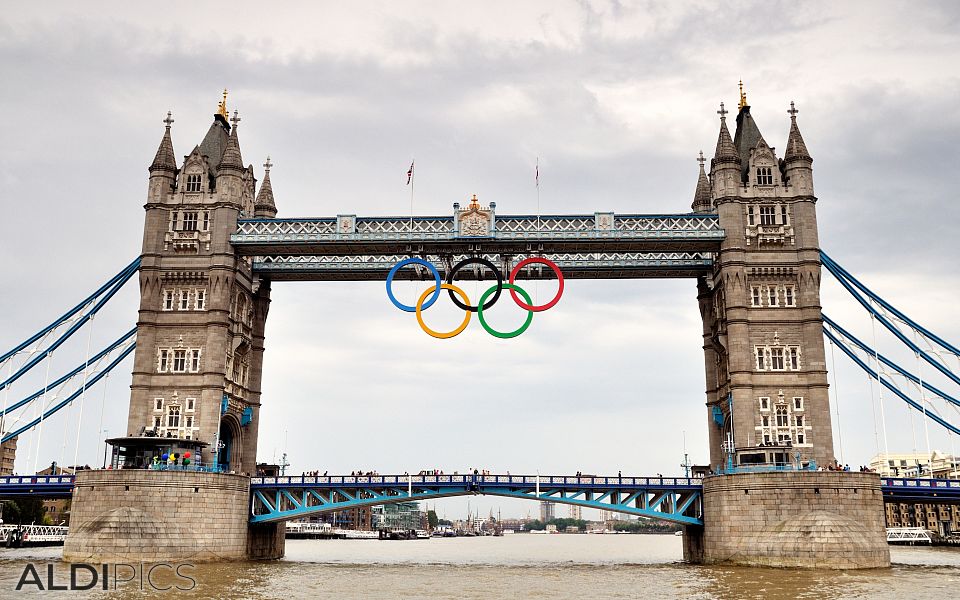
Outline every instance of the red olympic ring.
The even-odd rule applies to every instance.
[[[523,302],[517,295],[514,289],[510,289],[511,296],[517,305],[526,310],[534,312],[539,312],[547,310],[551,308],[558,303],[564,290],[564,278],[559,267],[553,262],[545,258],[539,257],[532,257],[523,260],[514,267],[509,276],[509,283],[514,284],[516,277],[524,266],[534,263],[546,265],[556,274],[559,283],[558,290],[555,296],[549,303],[538,306],[533,306]]]

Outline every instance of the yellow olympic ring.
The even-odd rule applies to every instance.
[[[428,296],[438,292],[434,286],[424,291],[419,298],[416,305],[416,318],[423,331],[435,338],[442,339],[448,339],[456,336],[465,330],[471,319],[472,313],[465,310],[465,318],[458,328],[452,331],[444,333],[435,331],[429,328],[425,323],[422,316],[422,307]],[[440,289],[447,289],[459,295],[465,304],[469,305],[470,301],[464,291],[455,285],[444,283],[440,285]]]

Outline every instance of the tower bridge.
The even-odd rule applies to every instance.
[[[282,520],[345,507],[478,493],[570,503],[685,523],[684,554],[689,561],[794,566],[873,567],[890,565],[883,526],[883,497],[905,498],[926,493],[955,498],[952,487],[880,479],[876,474],[821,471],[835,459],[820,299],[821,266],[849,283],[850,293],[870,292],[820,251],[811,156],[800,133],[792,102],[783,156],[766,142],[742,96],[731,137],[722,103],[716,149],[707,173],[702,156],[690,212],[648,215],[599,212],[564,215],[498,215],[496,202],[454,203],[450,215],[373,217],[344,214],[320,218],[278,218],[268,158],[259,185],[252,165],[243,166],[236,113],[230,119],[224,98],[203,140],[178,162],[173,149],[170,114],[149,172],[141,257],[93,296],[0,359],[0,365],[31,346],[36,357],[0,385],[4,389],[76,331],[135,273],[139,278],[140,300],[127,431],[112,440],[111,470],[82,471],[71,481],[0,481],[0,492],[73,494],[72,528],[63,553],[67,560],[142,560],[275,558],[284,554]],[[499,292],[509,271],[519,280],[693,277],[703,326],[706,424],[712,474],[702,480],[512,476],[274,478],[255,478],[260,411],[283,400],[260,397],[266,324],[273,282],[406,279],[448,279],[496,279]],[[93,382],[119,363],[110,353],[134,351],[130,333],[94,358],[105,361]],[[70,399],[4,437],[5,441],[40,424]],[[893,309],[874,298],[860,303],[869,310]],[[416,265],[397,271],[399,262],[415,259],[435,271]],[[58,328],[69,329],[50,346],[44,340]],[[945,343],[911,321],[910,327],[941,345]],[[844,343],[845,331],[837,328],[830,343]],[[22,411],[38,394],[13,405]],[[182,507],[174,518],[167,509],[171,503]],[[470,258],[471,268],[456,268]]]

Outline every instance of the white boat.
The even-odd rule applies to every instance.
[[[431,537],[430,532],[426,531],[427,530],[417,529],[419,530],[415,530],[415,539],[428,539]]]
[[[338,529],[333,532],[338,535],[342,535],[343,539],[379,539],[379,533],[376,531],[345,530],[344,530]]]
[[[895,544],[914,545],[918,544],[927,545],[932,545],[932,541],[931,532],[920,527],[895,527],[886,529],[887,542],[890,544]]]

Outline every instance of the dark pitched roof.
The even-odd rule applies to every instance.
[[[220,163],[230,135],[231,127],[223,116],[219,114],[214,114],[214,120],[199,147],[202,155],[206,156],[210,169],[212,175],[215,175]]]
[[[749,105],[744,105],[739,111],[736,119],[737,127],[734,139],[734,144],[740,157],[742,174],[745,178],[749,165],[750,150],[756,147],[758,143],[763,137],[751,114]]]

